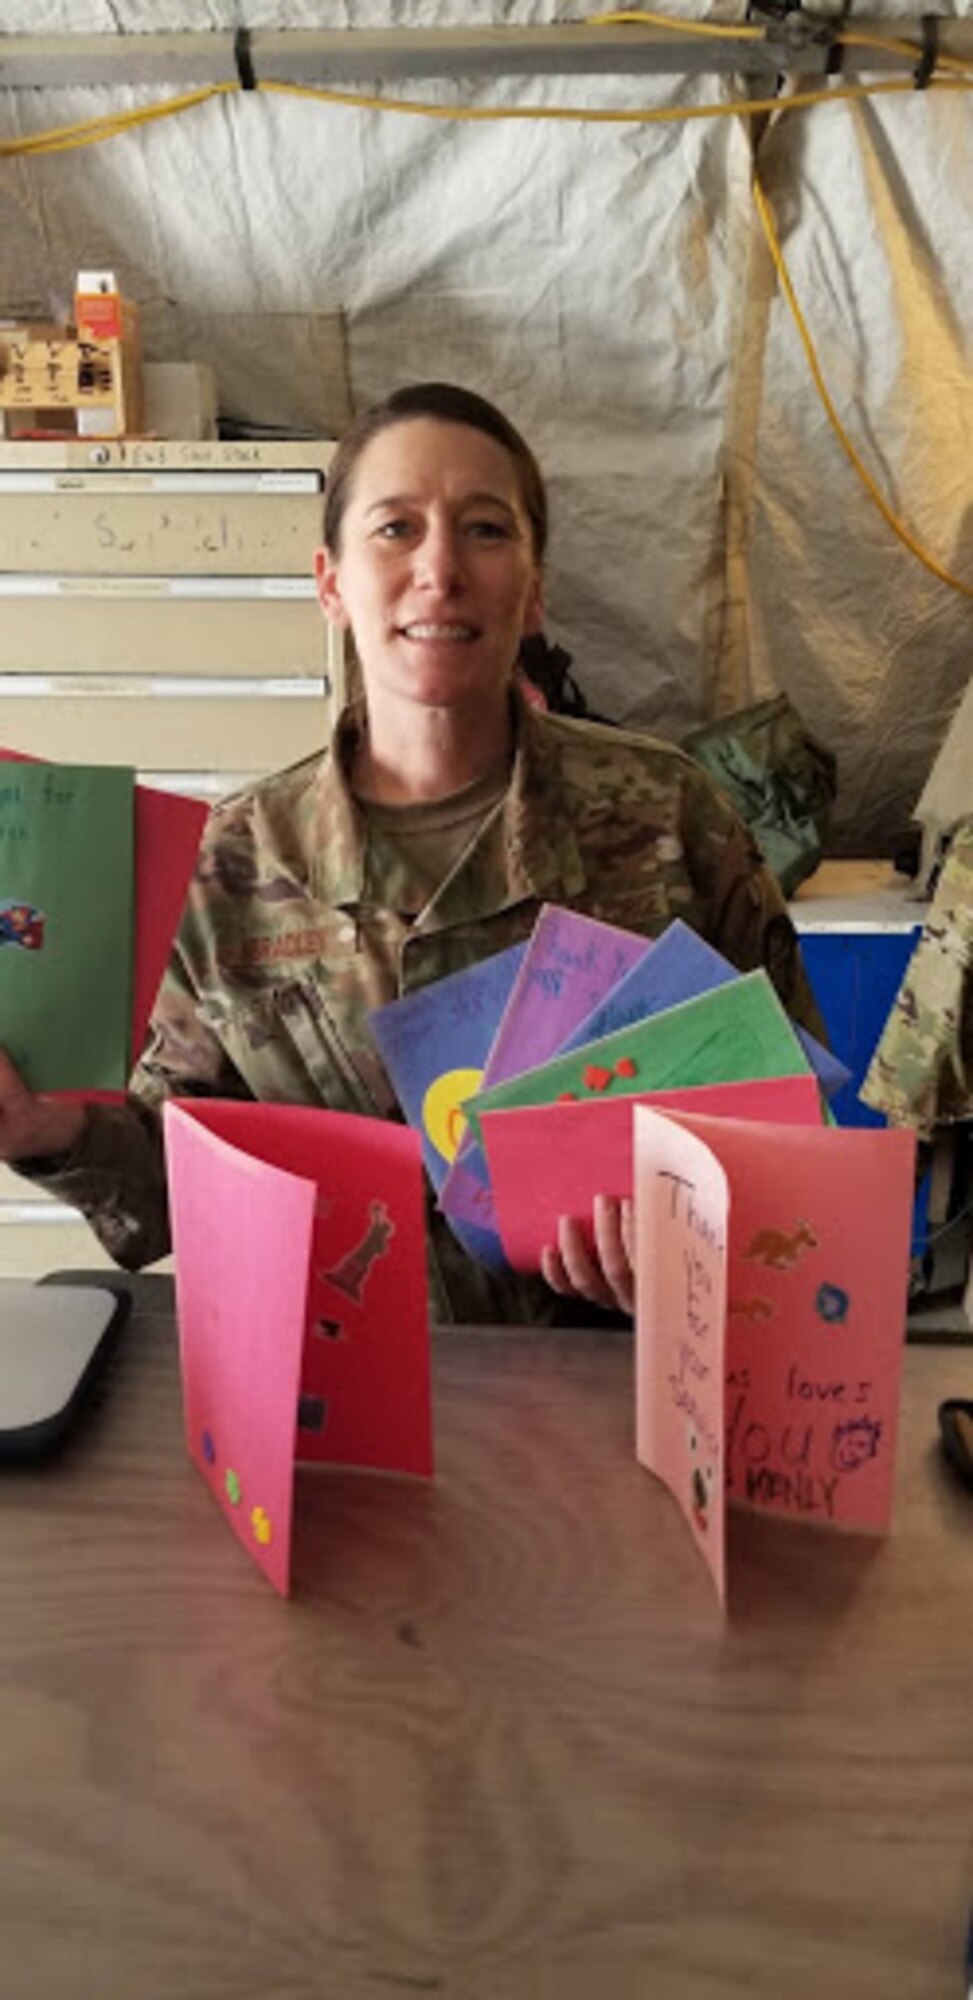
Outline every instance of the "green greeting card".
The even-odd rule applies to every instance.
[[[708,1084],[810,1074],[811,1065],[765,972],[757,971],[622,1029],[485,1090],[463,1105],[470,1122],[480,1137],[479,1116],[483,1111]]]
[[[123,1089],[128,1074],[134,915],[134,772],[120,768],[20,763],[0,766],[0,1041],[32,1089]]]

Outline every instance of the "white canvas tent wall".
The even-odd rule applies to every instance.
[[[194,353],[217,314],[223,397],[253,419],[327,428],[331,415],[314,336],[338,309],[344,314],[352,398],[359,407],[406,378],[457,378],[498,399],[535,443],[551,483],[555,528],[548,585],[550,632],[568,646],[591,705],[621,721],[675,736],[715,714],[784,688],[840,760],[836,852],[888,853],[901,836],[973,666],[973,104],[969,88],[931,89],[814,105],[763,121],[713,116],[658,124],[426,119],[284,95],[234,93],[78,151],[0,159],[0,310],[64,308],[79,265],[115,267],[140,305],[148,357]],[[425,30],[554,25],[564,12],[550,3],[446,7],[427,0],[345,5],[115,0],[0,0],[0,85],[22,36],[97,37],[116,56],[160,31],[278,30]],[[722,53],[711,73],[530,75],[373,80],[374,90],[460,107],[695,107],[768,93],[768,78],[733,74]],[[830,430],[754,213],[752,149],[836,407],[889,505],[967,594],[938,579],[892,534]],[[160,101],[166,87],[119,81],[102,84],[0,89],[0,137],[8,139]],[[885,8],[890,31],[919,33],[908,12]],[[952,17],[970,58],[967,8]]]

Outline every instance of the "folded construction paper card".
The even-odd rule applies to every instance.
[[[134,793],[134,953],[132,969],[132,1006],[129,1051],[133,1063],[143,1047],[151,1013],[177,928],[208,810],[203,801],[164,792],[138,784]],[[9,749],[0,748],[0,762],[33,763],[41,761]],[[96,1093],[112,1098],[120,1093],[113,1091]]]
[[[636,1450],[639,1461],[664,1481],[677,1499],[712,1575],[722,1604],[726,1601],[725,1381],[727,1362],[727,1274],[730,1198],[727,1175],[713,1151],[676,1120],[642,1107],[633,1107],[636,1190]]]
[[[527,946],[519,944],[371,1012],[369,1022],[405,1116],[422,1137],[423,1159],[437,1188],[456,1153],[466,1121],[458,1106],[471,1094],[470,1075],[478,1088],[488,1053]]]
[[[370,1025],[406,1119],[421,1136],[424,1162],[434,1189],[439,1192],[467,1126],[461,1103],[480,1086],[487,1057],[527,946],[519,944],[370,1013]],[[480,1261],[502,1265],[497,1234],[470,1221],[457,1225],[455,1232]]]
[[[429,1342],[420,1148],[416,1134],[399,1125],[303,1107],[185,1100],[165,1105],[164,1125],[175,1265],[187,1448],[239,1541],[279,1591],[288,1591],[295,1458],[428,1476],[432,1469]]]
[[[810,1074],[810,1065],[767,975],[761,971],[744,975],[713,992],[697,997],[479,1093],[464,1108],[479,1139],[482,1113],[526,1105],[634,1095],[648,1090],[684,1088],[699,1084]]]
[[[542,906],[485,1064],[481,1087],[488,1087],[523,1070],[545,1063],[606,993],[651,949],[648,939],[555,905]],[[452,1220],[493,1227],[486,1167],[478,1139],[467,1133],[440,1192],[440,1207]]]
[[[647,1102],[659,1111],[684,1110],[711,1115],[810,1125],[823,1123],[818,1081],[806,1075],[639,1094],[633,1097],[605,1097],[482,1113],[482,1126],[496,1216],[506,1258],[515,1269],[538,1272],[542,1249],[556,1241],[558,1218],[570,1215],[582,1222],[591,1241],[591,1214],[596,1194],[633,1197],[633,1105]]]
[[[489,1086],[523,1070],[543,1063],[562,1046],[567,1035],[652,947],[645,938],[559,906],[542,906],[485,1066],[484,1086]]]
[[[134,906],[134,773],[122,768],[47,764],[26,761],[7,762],[0,776],[0,1040],[32,1089],[123,1088],[129,1072]]]
[[[914,1136],[906,1131],[817,1129],[635,1107],[637,1456],[671,1486],[721,1594],[725,1595],[724,1497],[794,1518],[861,1531],[883,1532],[890,1524],[914,1183]]]
[[[704,992],[711,991],[741,976],[739,970],[682,921],[675,919],[654,943],[650,954],[642,957],[555,1053],[564,1053]],[[795,1031],[828,1098],[851,1080],[851,1072],[807,1031],[794,1022]]]
[[[675,919],[655,941],[650,952],[642,957],[578,1026],[555,1053],[565,1053],[724,984],[739,976],[735,967],[681,920]]]
[[[208,811],[204,801],[139,785],[135,789],[135,936],[133,977],[131,1050],[133,1062],[141,1052],[158,990],[171,952]]]

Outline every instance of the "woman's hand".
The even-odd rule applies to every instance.
[[[541,1256],[541,1273],[551,1289],[563,1296],[582,1297],[605,1309],[635,1313],[633,1212],[631,1200],[601,1195],[595,1197],[592,1213],[594,1252],[578,1219],[569,1216],[559,1218],[557,1244],[546,1247]]]
[[[5,1052],[0,1048],[0,1160],[15,1163],[20,1160],[64,1153],[71,1148],[80,1134],[85,1118],[85,1106],[78,1102],[36,1095],[30,1090]]]

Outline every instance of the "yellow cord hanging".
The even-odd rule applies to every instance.
[[[725,40],[755,41],[764,39],[766,31],[763,26],[703,23],[638,9],[628,9],[602,13],[585,19],[584,26],[645,25],[672,30],[680,35],[717,38]],[[842,49],[876,50],[910,58],[917,64],[923,56],[923,48],[905,38],[849,31],[845,27],[835,36],[832,46]],[[964,72],[973,72],[973,61],[937,52],[936,67]]]
[[[780,245],[772,213],[757,173],[752,179],[755,203],[782,291],[794,321],[816,389],[832,428],[853,467],[873,502],[890,528],[920,562],[941,581],[967,597],[973,599],[973,586],[956,577],[927,552],[891,509],[842,424],[824,379],[811,336],[792,285]]]
[[[0,158],[52,154],[98,143],[131,131],[142,125],[157,122],[192,109],[221,95],[237,93],[239,86],[234,82],[213,85],[125,113],[112,114],[16,139],[0,141]]]
[[[821,103],[856,101],[878,95],[915,94],[912,80],[895,79],[863,85],[834,85],[822,90],[796,92],[788,97],[745,98],[714,103],[643,108],[601,108],[570,106],[457,106],[336,91],[320,87],[263,81],[259,86],[262,92],[292,95],[328,103],[452,121],[566,121],[592,123],[649,125],[727,117],[749,117],[802,109]],[[969,79],[932,79],[929,90],[973,89],[973,74]]]
[[[626,9],[606,12],[584,18],[582,25],[592,27],[607,27],[619,25],[646,25],[671,30],[675,33],[725,40],[755,41],[764,39],[765,29],[758,25],[703,23],[639,9]]]

